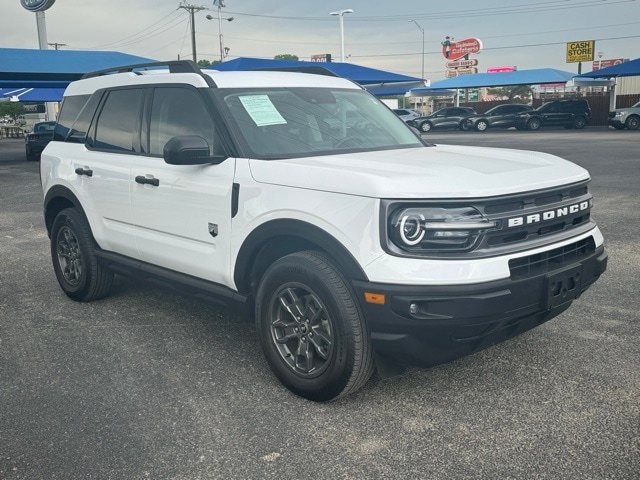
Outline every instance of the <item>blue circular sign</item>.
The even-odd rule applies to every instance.
[[[33,12],[42,11],[46,10],[52,6],[55,2],[55,0],[20,0],[21,5],[26,9]]]

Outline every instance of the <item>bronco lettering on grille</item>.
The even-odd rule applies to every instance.
[[[508,228],[532,224],[563,217],[572,214],[587,210],[591,207],[591,201],[587,200],[579,203],[542,212],[508,219]]]

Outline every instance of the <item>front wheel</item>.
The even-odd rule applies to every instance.
[[[625,127],[630,130],[635,130],[639,128],[640,124],[640,117],[639,117],[635,115],[630,115],[627,119],[625,123]]]
[[[487,130],[488,126],[489,126],[487,121],[485,120],[480,120],[476,123],[475,129],[479,132],[483,132]]]
[[[61,211],[54,220],[51,233],[51,255],[56,276],[61,287],[67,296],[77,301],[86,302],[99,299],[107,295],[113,282],[114,274],[100,265],[95,254],[95,248],[89,225],[80,212],[74,208],[69,208]]]
[[[539,129],[541,125],[541,121],[537,118],[532,118],[528,121],[527,125],[527,129],[530,130],[537,130]]]
[[[432,126],[430,122],[426,121],[426,122],[421,123],[419,127],[422,132],[428,132],[431,130]]]
[[[462,131],[468,131],[470,130],[470,126],[468,122],[466,120],[462,120],[459,125],[459,129]]]
[[[354,292],[348,281],[337,266],[329,258],[318,252],[306,251],[288,255],[276,261],[266,272],[260,282],[256,298],[256,320],[259,336],[265,356],[273,372],[284,385],[295,394],[314,401],[325,401],[332,400],[356,391],[367,382],[373,371],[373,354],[367,328]]]

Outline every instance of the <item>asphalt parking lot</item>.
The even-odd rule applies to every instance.
[[[38,164],[25,162],[22,139],[0,139],[0,479],[301,479],[410,479],[637,479],[640,471],[640,228],[640,133],[592,127],[583,131],[561,130],[486,132],[434,132],[424,136],[432,142],[540,150],[562,156],[590,169],[595,203],[593,215],[603,232],[610,257],[608,272],[564,314],[521,336],[477,354],[433,369],[412,369],[402,377],[386,381],[372,380],[361,392],[334,403],[316,404],[296,397],[279,384],[264,362],[252,322],[241,315],[148,285],[119,278],[110,297],[90,304],[73,303],[60,290],[51,267],[48,238],[43,223]]]

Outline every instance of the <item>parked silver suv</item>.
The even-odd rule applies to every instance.
[[[640,125],[640,101],[630,107],[617,109],[609,112],[609,124],[615,128],[621,130],[626,128],[630,130],[637,130]]]

